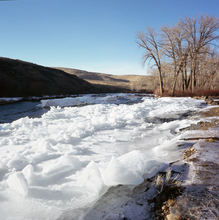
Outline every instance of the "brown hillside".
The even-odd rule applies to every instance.
[[[96,88],[88,82],[81,79],[76,76],[54,68],[45,67],[31,63],[25,62],[23,61],[0,57],[0,97],[15,96],[34,96],[51,95],[70,94],[91,93],[95,93],[100,91]]]
[[[153,76],[133,75],[115,75],[92,72],[89,72],[81,70],[74,69],[68,68],[63,68],[59,67],[56,69],[59,69],[64,71],[70,74],[74,74],[80,78],[85,80],[89,82],[98,87],[105,86],[111,87],[115,87],[132,91],[149,90],[154,90],[153,80]]]

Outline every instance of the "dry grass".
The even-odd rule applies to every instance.
[[[146,91],[150,91],[152,94],[153,92],[147,84],[148,78],[147,76],[137,76],[139,75],[133,76],[129,75],[123,76],[114,76],[112,74],[110,78],[104,78],[103,76],[102,80],[84,79],[94,85],[100,85],[113,86],[123,88],[131,90],[129,91],[138,92],[143,90]]]
[[[148,201],[151,203],[154,203],[154,206],[151,211],[155,212],[156,219],[161,220],[167,219],[166,218],[166,216],[170,214],[170,210],[172,206],[174,206],[176,202],[176,198],[182,194],[183,189],[180,185],[179,179],[179,175],[177,175],[173,176],[170,167],[165,174],[158,174],[155,179],[154,184],[158,191],[158,193],[155,197]]]
[[[152,93],[153,93],[154,88],[153,86],[154,78],[153,76],[139,75],[115,75],[99,73],[73,69],[67,68],[56,68],[62,70],[70,74],[73,74],[91,83],[91,84],[98,85],[111,86],[128,89],[131,91],[139,92],[140,91],[146,91]]]
[[[167,215],[167,219],[170,220],[177,219],[175,220],[181,219],[198,220],[202,219],[211,220],[218,220],[219,216],[219,210],[218,212],[219,204],[218,196],[211,192],[212,189],[210,189],[210,192],[208,188],[203,186],[199,191],[199,193],[193,192],[195,191],[188,192],[182,196],[177,199],[177,203],[173,207],[171,210],[171,214]]]
[[[184,159],[187,159],[188,158],[195,153],[196,150],[194,148],[192,144],[188,149],[184,151]]]
[[[199,97],[203,96],[208,97],[218,97],[219,95],[219,90],[197,90],[193,92],[190,90],[182,91],[184,90],[175,90],[174,95],[174,97]],[[168,97],[172,96],[172,90],[167,88],[164,88],[164,94],[163,92],[162,97]],[[160,88],[156,88],[153,93],[158,96],[161,96],[160,92]]]

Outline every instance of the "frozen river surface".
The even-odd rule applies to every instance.
[[[31,101],[23,101],[21,102],[15,102],[10,104],[0,105],[0,123],[9,123],[13,122],[13,121],[23,117],[29,116],[30,118],[39,117],[43,114],[49,110],[44,108],[37,106],[42,103],[38,101],[33,102]]]
[[[125,185],[129,186],[138,185],[169,162],[178,158],[180,146],[183,144],[178,133],[180,129],[186,127],[195,122],[182,117],[190,112],[197,110],[203,101],[186,98],[164,98],[156,99],[152,97],[139,97],[129,94],[118,94],[113,96],[99,97],[91,97],[69,98],[57,100],[42,100],[42,106],[51,108],[40,117],[36,118],[23,117],[10,123],[0,123],[0,219],[17,219],[21,220],[40,219],[52,220],[57,219],[89,219],[89,210],[111,186]],[[89,207],[79,217],[78,210],[85,206]],[[101,219],[97,212],[93,219]]]

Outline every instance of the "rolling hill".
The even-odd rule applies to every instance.
[[[100,90],[88,82],[75,76],[58,69],[46,67],[23,61],[0,57],[0,97],[21,96],[31,96],[54,95],[81,94],[82,93],[96,93]]]
[[[121,92],[125,92],[145,90],[152,90],[150,84],[153,80],[152,76],[132,75],[115,75],[91,72],[76,69],[57,67],[46,67],[32,63],[3,57],[0,57],[0,97],[23,97],[32,96],[55,95],[61,95],[99,93],[106,93],[111,92],[116,93]]]
[[[154,80],[153,76],[139,75],[116,75],[91,72],[75,69],[59,67],[56,67],[57,69],[62,70],[70,74],[76,75],[80,78],[85,80],[99,88],[117,88],[118,91],[119,87],[122,90],[133,91],[148,90],[146,91],[154,90],[154,83],[153,85]]]

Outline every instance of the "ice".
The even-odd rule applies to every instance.
[[[42,105],[51,109],[40,118],[22,118],[7,124],[0,124],[0,219],[66,219],[69,213],[78,213],[82,216],[112,187],[120,185],[129,186],[138,185],[161,169],[169,162],[179,157],[179,146],[184,142],[178,133],[180,129],[198,121],[182,119],[182,115],[192,111],[198,110],[203,101],[186,98],[164,98],[156,99],[152,97],[140,97],[133,94],[113,94],[104,97],[87,95],[81,97],[49,100],[43,100]]]
[[[28,185],[31,185],[33,181],[35,176],[34,171],[34,169],[32,165],[30,164],[28,164],[22,171],[22,172],[24,176],[27,181]]]
[[[17,172],[15,173],[10,175],[8,179],[7,178],[7,183],[10,189],[11,189],[15,192],[22,196],[27,196],[28,194],[28,186],[27,181],[24,176],[22,172]]]
[[[143,182],[143,178],[136,172],[134,168],[132,169],[128,169],[128,168],[124,166],[124,164],[114,157],[113,156],[108,166],[104,172],[102,172],[102,176],[104,184],[107,186],[115,186],[120,184],[125,185],[137,185]]]
[[[22,170],[28,163],[25,158],[17,154],[18,155],[14,155],[13,158],[9,159],[8,164],[7,162],[7,167],[12,170]]]
[[[12,97],[14,98],[8,97],[4,97],[6,98],[0,98],[0,103],[3,102],[12,102],[21,101],[22,99],[22,97]]]
[[[75,98],[70,97],[61,99],[55,99],[41,100],[42,106],[43,107],[48,107],[52,106],[59,107],[57,106],[62,107],[77,106],[91,104],[101,104],[112,103],[119,104],[122,102],[129,103],[131,98],[132,100],[132,102],[141,99],[134,94],[125,94],[121,93],[121,94],[108,95],[103,97],[86,95],[81,97],[73,97]]]
[[[61,156],[59,159],[55,160],[52,163],[51,161],[47,164],[45,164],[42,171],[43,175],[49,176],[53,176],[61,173],[70,171],[74,169],[78,169],[77,170],[81,168],[81,163],[77,158],[73,156],[65,155],[66,156]]]
[[[145,154],[144,154],[139,151],[135,150],[136,151],[133,151],[124,155],[120,156],[118,159],[123,166],[127,169],[137,173],[140,177],[141,176],[144,174],[145,166],[147,160]]]
[[[210,138],[219,137],[219,130],[215,130],[212,129],[205,131],[188,131],[183,134],[181,138],[184,139],[194,139],[192,140],[199,139],[203,139]]]

